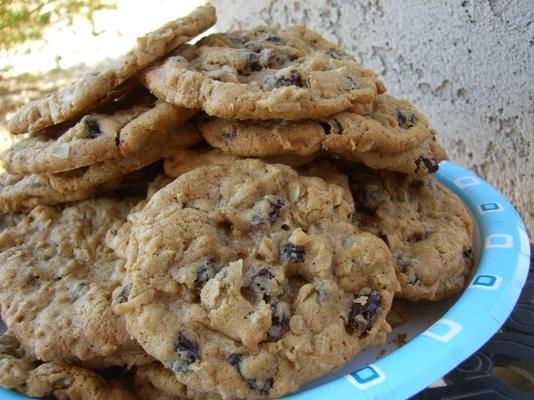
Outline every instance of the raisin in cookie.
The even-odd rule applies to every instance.
[[[362,230],[370,232],[382,238],[388,245],[394,257],[397,273],[402,289],[398,296],[413,300],[435,300],[449,296],[463,290],[473,266],[472,241],[473,224],[470,216],[461,202],[456,196],[430,176],[420,178],[386,171],[375,171],[362,166],[352,165],[346,167],[356,205],[355,223]]]
[[[98,113],[86,115],[75,125],[65,130],[51,129],[55,132],[44,131],[33,134],[26,138],[15,143],[0,155],[3,165],[7,172],[14,174],[43,173],[53,173],[78,168],[120,156],[118,145],[118,140],[121,129],[137,117],[149,109],[141,106],[135,106],[132,108],[118,111],[111,115]]]
[[[144,82],[153,94],[167,102],[188,108],[202,108],[207,114],[224,118],[251,119],[275,119],[294,120],[332,115],[359,103],[372,103],[378,92],[383,89],[374,72],[363,68],[340,48],[301,27],[283,29],[259,28],[255,31],[244,31],[227,34],[227,39],[221,40],[225,34],[217,34],[216,39],[208,37],[197,44],[193,52],[188,48],[182,53],[169,58],[159,65],[150,68],[143,75]],[[298,40],[304,44],[295,45]]]
[[[398,285],[387,246],[372,234],[359,232],[351,222],[353,208],[345,199],[344,189],[318,178],[300,176],[288,166],[263,163],[258,160],[238,160],[190,171],[155,193],[143,209],[129,217],[131,224],[126,248],[128,277],[123,304],[115,305],[115,311],[126,317],[128,330],[148,352],[176,374],[176,379],[197,391],[218,393],[224,398],[253,398],[278,397],[298,389],[301,384],[342,365],[365,347],[383,342],[390,328],[385,319]]]
[[[43,361],[72,360],[93,367],[105,367],[111,365],[133,365],[146,362],[151,360],[126,331],[123,318],[114,315],[110,299],[113,291],[120,285],[124,274],[124,264],[104,242],[106,231],[115,221],[124,219],[136,201],[130,200],[95,199],[60,208],[37,206],[15,226],[0,233],[0,305],[2,318],[10,330],[27,350]]]
[[[10,334],[2,334],[0,338],[0,386],[20,392],[31,397],[88,400],[105,400],[112,399],[137,400],[138,398],[129,391],[117,380],[106,379],[90,370],[60,362],[52,362],[46,363],[38,362],[33,356],[29,355],[23,350],[15,337]]]
[[[158,29],[142,37],[138,38],[136,47],[121,57],[115,60],[100,71],[87,74],[78,81],[58,92],[41,99],[32,101],[23,106],[8,123],[9,130],[13,133],[35,132],[49,126],[55,125],[78,116],[108,94],[112,90],[141,70],[200,33],[212,26],[216,22],[215,10],[212,5],[208,4],[198,8],[187,16],[170,22]]]

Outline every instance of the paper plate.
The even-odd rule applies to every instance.
[[[476,223],[477,231],[476,241],[478,258],[477,267],[468,286],[459,297],[433,303],[425,302],[412,304],[410,315],[415,317],[393,330],[387,345],[382,349],[370,349],[361,353],[341,369],[306,385],[298,393],[288,396],[286,400],[308,400],[403,399],[412,396],[442,377],[481,347],[503,324],[511,312],[519,296],[528,274],[530,255],[529,240],[522,220],[510,203],[495,189],[473,173],[450,162],[441,162],[439,171],[433,175],[443,184],[457,194],[470,211]],[[12,391],[0,389],[0,400],[27,399]],[[408,342],[399,348],[394,340],[398,334],[407,335]]]

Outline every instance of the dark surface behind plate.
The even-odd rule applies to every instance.
[[[518,301],[510,316],[499,332],[492,337],[483,347],[444,377],[446,386],[427,389],[412,398],[414,400],[440,400],[444,399],[465,400],[529,400],[534,399],[534,244],[531,243],[531,253],[529,275]]]

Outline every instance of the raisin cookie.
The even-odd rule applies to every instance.
[[[147,362],[151,359],[126,332],[124,320],[113,313],[110,299],[114,290],[120,285],[124,274],[124,263],[104,242],[106,231],[116,220],[123,220],[136,202],[132,200],[94,199],[61,208],[37,206],[15,226],[0,233],[0,305],[2,318],[10,330],[27,350],[43,361],[68,360],[99,368],[114,365],[128,366]]]
[[[89,73],[73,84],[55,93],[44,98],[32,101],[23,106],[8,123],[9,130],[13,133],[35,132],[42,129],[76,117],[91,107],[115,88],[141,70],[200,33],[213,26],[216,21],[215,9],[210,3],[198,8],[186,17],[179,18],[144,36],[137,39],[137,46],[121,57],[112,62],[99,72]]]
[[[354,218],[355,223],[361,230],[370,232],[382,238],[388,245],[393,255],[397,273],[402,289],[398,296],[412,300],[436,300],[458,293],[465,285],[473,267],[473,254],[472,245],[473,222],[462,203],[456,196],[430,176],[424,177],[409,176],[387,171],[377,171],[357,165],[345,166],[349,175],[351,187],[356,207]]]
[[[216,118],[198,124],[199,129],[207,142],[212,146],[221,150],[226,153],[249,157],[262,157],[284,155],[291,155],[308,156],[316,153],[322,148],[322,143],[326,136],[320,124],[312,121],[287,122],[283,121],[244,121],[220,119]]]
[[[159,65],[150,68],[143,74],[143,80],[152,93],[168,102],[187,108],[202,108],[207,114],[224,118],[251,119],[274,119],[295,120],[332,115],[359,103],[372,103],[378,92],[383,89],[374,72],[363,68],[340,48],[302,27],[284,29],[259,28],[255,31],[243,31],[230,34],[217,34],[216,39],[208,37],[197,44],[193,52],[188,48],[182,53],[169,58]],[[298,40],[305,45],[294,45]]]
[[[69,193],[87,189],[113,180],[151,164],[171,154],[177,149],[191,146],[197,143],[201,140],[200,134],[194,125],[187,123],[178,127],[169,135],[165,136],[156,136],[144,149],[129,157],[120,157],[111,159],[84,167],[54,174],[46,175],[51,187],[60,192]]]
[[[105,183],[88,187],[83,190],[79,190],[66,193],[54,189],[51,185],[47,175],[42,175],[34,174],[23,176],[13,175],[5,173],[0,174],[0,213],[9,212],[17,212],[32,208],[41,205],[55,205],[83,200],[117,189],[124,185],[126,177],[115,179]]]
[[[146,146],[150,146],[153,141],[168,137],[197,112],[197,110],[181,108],[167,103],[159,99],[154,107],[126,125],[120,132],[117,142],[120,152],[125,158],[136,154],[143,150]]]
[[[45,173],[51,173],[69,170],[82,167],[116,157],[121,155],[118,146],[119,135],[122,128],[149,109],[141,106],[135,106],[129,109],[120,110],[111,115],[94,113],[84,116],[79,122],[65,131],[52,129],[57,132],[44,131],[33,134],[26,138],[13,144],[12,146],[2,153],[1,158],[3,165],[7,172],[14,174]]]
[[[370,151],[389,153],[399,153],[410,149],[433,137],[432,133],[427,120],[412,104],[405,100],[400,100],[386,94],[382,94],[375,99],[372,111],[363,115],[352,112],[342,112],[330,118],[320,121],[327,135],[324,141],[324,147],[335,153],[342,153],[348,149],[354,152],[362,153]]]
[[[349,154],[370,152],[399,153],[411,149],[433,137],[426,118],[421,114],[406,100],[398,100],[391,96],[383,94],[375,99],[372,111],[364,115],[346,111],[325,119],[289,122],[285,121],[239,121],[214,118],[199,123],[199,128],[208,143],[226,152],[246,156],[260,157],[268,155],[287,154],[308,155],[318,151],[322,146],[336,154]]]
[[[434,139],[428,139],[419,145],[404,152],[398,153],[387,153],[371,151],[362,153],[355,153],[350,151],[350,149],[337,149],[334,156],[353,161],[357,161],[367,166],[377,170],[384,170],[400,172],[404,174],[423,176],[436,172],[439,168],[439,162],[447,159],[447,154],[443,147],[437,143]]]
[[[112,379],[106,379],[90,370],[60,362],[43,363],[36,360],[34,356],[27,354],[13,335],[8,333],[0,335],[0,386],[20,392],[31,397],[86,400],[105,400],[112,399],[137,400],[138,398],[131,393],[119,381]]]
[[[288,166],[264,163],[258,160],[240,160],[196,169],[180,176],[155,194],[143,209],[129,217],[131,224],[126,248],[128,279],[124,287],[124,302],[115,306],[115,311],[126,317],[128,330],[148,352],[175,373],[177,379],[196,391],[218,393],[224,398],[253,398],[278,397],[298,389],[301,384],[342,365],[364,348],[383,342],[390,329],[385,318],[398,285],[387,246],[374,235],[359,232],[350,221],[354,209],[344,198],[344,189],[318,178],[300,176]]]

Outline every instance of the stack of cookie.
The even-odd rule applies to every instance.
[[[46,98],[28,102],[9,122],[12,133],[29,133],[1,155],[6,172],[0,177],[0,310],[8,331],[0,340],[0,384],[32,396],[82,399],[109,398],[146,399],[226,399],[275,398],[297,390],[302,384],[340,367],[368,346],[382,345],[391,329],[387,320],[394,297],[413,301],[437,300],[460,292],[472,268],[472,221],[460,201],[431,176],[445,155],[425,117],[408,102],[390,96],[374,72],[362,67],[344,50],[304,27],[270,28],[212,34],[192,44],[185,43],[215,23],[215,8],[207,5],[139,39],[135,48],[103,69]]]

